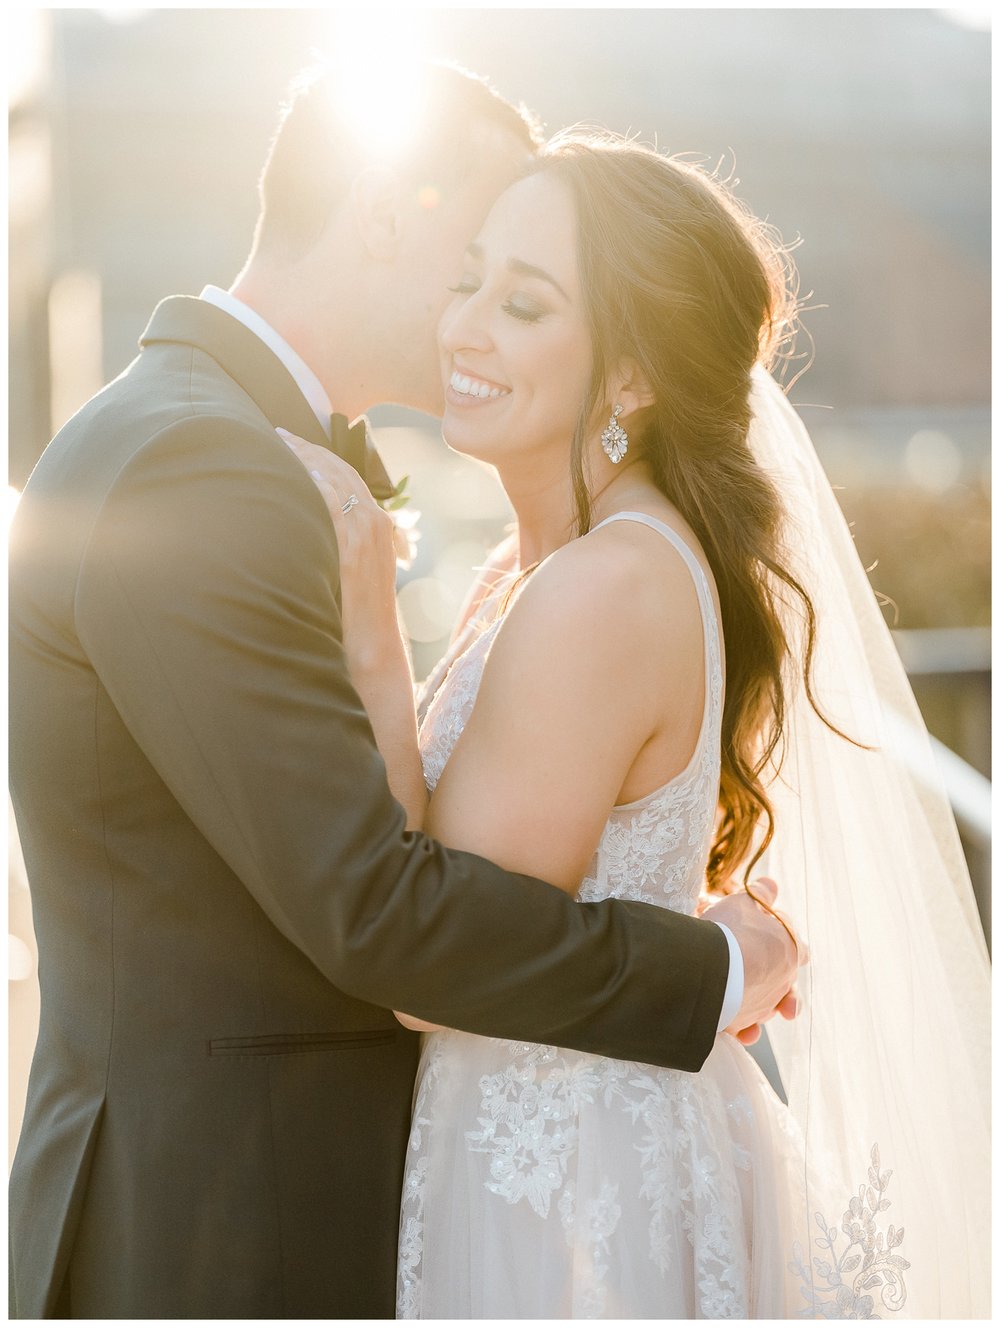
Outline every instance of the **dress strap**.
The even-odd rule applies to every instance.
[[[703,610],[706,634],[711,623],[717,647],[721,634],[713,598],[707,577],[700,562],[687,542],[668,524],[648,514],[635,511],[620,511],[609,516],[593,527],[591,533],[604,526],[617,521],[626,520],[643,524],[663,535],[681,556],[692,574]]]
[[[712,700],[712,687],[722,687],[722,640],[721,627],[707,576],[701,564],[689,545],[676,530],[657,518],[637,511],[619,511],[604,519],[591,529],[591,533],[613,522],[626,520],[642,524],[660,533],[682,557],[692,576],[698,597],[702,616],[705,662],[705,703],[703,720],[692,763],[701,749],[709,726],[709,717],[715,709]]]

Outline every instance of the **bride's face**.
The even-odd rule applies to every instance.
[[[569,449],[591,370],[591,346],[577,266],[576,216],[570,192],[564,184],[540,174],[518,181],[500,196],[465,256],[463,274],[438,329],[445,391],[444,437],[452,448],[506,469],[522,457],[537,463],[545,451],[561,464],[568,464]]]

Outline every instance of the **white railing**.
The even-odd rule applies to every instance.
[[[991,630],[986,627],[895,631],[893,637],[906,671],[911,678],[936,675],[947,676],[978,674],[988,675],[991,671]],[[988,850],[992,837],[992,785],[989,779],[932,735],[930,741],[940,774],[960,829],[969,842]]]

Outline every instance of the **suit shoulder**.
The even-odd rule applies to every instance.
[[[78,495],[107,489],[133,460],[155,460],[172,451],[180,453],[234,446],[253,450],[255,441],[265,447],[274,440],[274,430],[254,401],[205,354],[190,347],[159,347],[155,356],[146,352],[90,400],[62,427],[42,454],[29,485],[35,490],[71,490]]]
[[[215,437],[220,431],[273,436],[273,429],[264,413],[245,389],[225,372],[207,353],[193,346],[165,345],[147,349],[112,387],[119,389],[109,402],[109,415],[120,417],[126,428],[134,424],[138,435],[150,439],[158,436],[183,437],[187,434],[208,433]]]

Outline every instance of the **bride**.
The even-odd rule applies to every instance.
[[[546,880],[586,901],[617,895],[689,912],[762,861],[779,877],[809,946],[804,1015],[774,1040],[790,1103],[783,1106],[737,1039],[724,1033],[698,1075],[408,1023],[426,1029],[400,1213],[399,1317],[967,1317],[987,1314],[985,955],[952,822],[930,778],[925,734],[867,585],[801,426],[767,373],[795,322],[786,261],[764,227],[701,169],[620,139],[575,133],[554,140],[534,172],[501,195],[468,252],[440,331],[447,444],[496,468],[517,515],[516,530],[485,568],[448,654],[424,690],[418,752],[409,698],[387,683],[382,660],[398,655],[390,524],[346,463],[305,443],[293,444],[325,495],[338,533],[349,658],[395,789],[415,824],[450,844]]]

